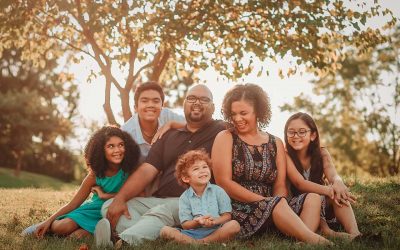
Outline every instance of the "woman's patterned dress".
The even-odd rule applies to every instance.
[[[240,223],[241,229],[239,236],[241,238],[247,238],[265,231],[273,225],[272,216],[272,211],[282,197],[273,197],[273,185],[277,175],[277,169],[275,160],[277,152],[275,137],[269,134],[269,142],[263,144],[259,146],[250,145],[241,140],[238,135],[233,132],[233,150],[232,165],[233,169],[232,176],[233,180],[242,186],[251,191],[267,198],[260,201],[249,203],[244,203],[236,200],[232,200],[232,204],[233,210],[232,217]]]

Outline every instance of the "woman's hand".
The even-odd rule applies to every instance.
[[[37,228],[34,233],[35,235],[38,239],[42,239],[46,233],[50,228],[53,221],[51,220],[47,220],[43,222],[42,222]]]
[[[340,207],[344,205],[349,206],[351,202],[352,203],[354,204],[356,201],[356,197],[352,194],[349,191],[349,190],[342,180],[336,179],[332,185],[332,187],[334,191],[335,194],[334,201]]]

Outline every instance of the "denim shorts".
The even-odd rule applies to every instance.
[[[204,227],[206,228],[187,229],[180,229],[180,232],[192,238],[197,239],[202,239],[206,237],[211,234],[219,228],[221,227],[221,225],[217,225],[215,226],[210,228]]]

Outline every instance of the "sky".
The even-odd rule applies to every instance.
[[[283,139],[283,132],[284,124],[291,114],[287,112],[280,111],[280,106],[286,103],[292,103],[294,97],[304,93],[316,99],[312,92],[312,86],[310,82],[313,78],[313,76],[305,72],[297,74],[288,78],[281,79],[278,75],[278,69],[287,70],[290,65],[290,58],[288,57],[280,60],[276,63],[269,61],[259,62],[259,66],[262,66],[270,71],[268,76],[264,74],[257,78],[257,71],[234,82],[224,77],[220,76],[211,68],[205,71],[200,72],[198,76],[201,83],[207,85],[212,91],[214,95],[214,101],[216,108],[213,118],[221,119],[221,105],[225,92],[236,83],[254,83],[259,85],[266,91],[270,98],[272,111],[272,118],[270,124],[266,130],[270,133]],[[102,106],[104,102],[104,79],[100,77],[88,84],[87,77],[91,70],[97,71],[99,66],[90,59],[81,62],[81,63],[70,66],[71,71],[75,76],[79,85],[80,97],[78,108],[80,114],[86,122],[93,122],[101,126],[107,123],[105,115]],[[71,143],[73,149],[82,149],[88,137],[86,128],[80,123],[76,127],[77,134],[81,137],[76,141]],[[115,88],[112,92],[112,105],[116,118],[119,123],[123,122],[119,100]],[[400,18],[400,6],[397,0],[384,0],[380,2],[382,6],[389,8],[397,18]],[[379,18],[368,24],[371,28],[384,22],[383,18]],[[183,113],[181,109],[177,109],[177,113]],[[133,101],[133,95],[131,97]]]

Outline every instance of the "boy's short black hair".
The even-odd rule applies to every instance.
[[[134,102],[136,107],[138,104],[139,98],[142,92],[148,90],[153,90],[157,91],[160,95],[162,103],[164,103],[165,95],[162,88],[160,83],[153,81],[148,81],[150,82],[140,83],[138,86],[135,91],[134,96]]]

